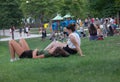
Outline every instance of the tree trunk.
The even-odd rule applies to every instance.
[[[5,29],[3,27],[3,36],[5,36]]]
[[[120,25],[120,11],[118,12],[117,13],[117,23],[119,27]]]

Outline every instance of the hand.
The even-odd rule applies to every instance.
[[[38,49],[36,48],[33,52],[33,58],[37,58],[37,53]]]

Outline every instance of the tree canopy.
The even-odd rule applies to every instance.
[[[93,16],[97,17],[95,16],[102,17],[115,16],[116,14],[116,12],[120,11],[120,7],[119,3],[120,5],[120,0],[89,0],[90,4],[90,12],[91,16]]]
[[[37,0],[31,0],[27,2],[29,3],[26,3],[26,0],[21,0],[21,4],[20,8],[21,8],[23,12],[25,17],[30,16],[37,18],[40,18],[42,21],[46,19],[47,20],[48,20],[56,16],[57,13],[60,13],[62,15],[66,15],[64,14],[70,13],[74,15],[76,17],[81,17],[79,16],[83,17],[84,13],[86,12],[85,9],[86,11],[85,5],[85,1],[87,0],[39,0],[41,1]]]
[[[0,16],[0,28],[10,28],[11,25],[14,25],[15,26],[20,24],[21,17],[23,16],[21,10],[20,11],[19,6],[15,0],[0,0],[0,11],[1,9]]]
[[[39,20],[39,22],[49,21],[50,19],[54,18],[57,14],[61,14],[63,16],[68,13],[69,13],[75,17],[76,18],[86,18],[87,16],[96,17],[103,17],[112,16],[116,15],[116,12],[120,11],[120,0],[0,0],[0,11],[1,9],[0,16],[0,28],[8,28],[12,25],[17,25],[17,26],[21,24],[21,22],[22,18],[26,18],[31,17],[35,19]]]

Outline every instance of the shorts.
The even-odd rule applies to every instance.
[[[50,57],[53,55],[49,54],[49,52],[44,50],[41,50],[37,52],[37,55],[43,55],[44,53],[45,58]]]
[[[42,33],[42,38],[45,38],[46,37],[46,33]]]
[[[62,48],[70,54],[76,54],[77,52],[77,50],[74,50],[68,47],[68,45],[65,47]]]
[[[33,50],[27,50],[23,52],[19,57],[20,58],[32,58],[33,57],[32,54]]]

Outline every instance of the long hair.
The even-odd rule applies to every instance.
[[[69,55],[69,53],[68,53],[60,47],[57,47],[53,53],[52,55],[55,57],[68,57]]]
[[[89,29],[89,33],[92,34],[98,33],[97,32],[97,30],[93,23],[89,25],[91,26],[87,29]]]

